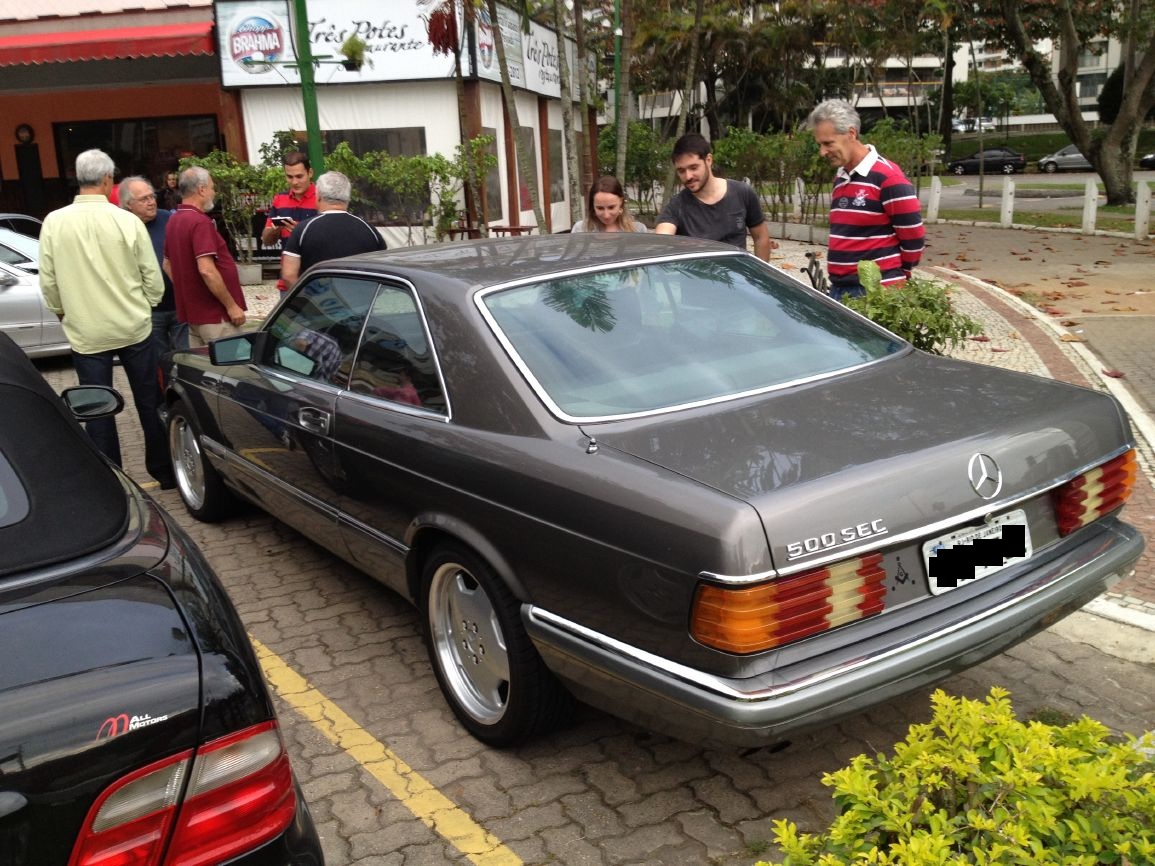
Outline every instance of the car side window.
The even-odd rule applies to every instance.
[[[413,406],[444,414],[447,406],[430,343],[417,303],[409,290],[401,286],[382,285],[372,305],[352,372],[350,389],[397,403]]]
[[[263,359],[265,364],[323,383],[347,387],[358,340],[377,287],[376,281],[347,277],[321,276],[311,280],[300,288],[279,311],[267,330],[270,336]]]

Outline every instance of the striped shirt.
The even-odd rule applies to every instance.
[[[884,286],[902,283],[919,263],[924,244],[925,231],[915,190],[898,165],[879,155],[873,145],[867,145],[870,152],[850,173],[843,168],[838,170],[831,196],[830,233],[828,257],[828,272],[832,286],[843,289],[858,287],[857,265],[860,260],[872,259],[879,265]]]

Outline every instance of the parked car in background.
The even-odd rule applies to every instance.
[[[977,173],[981,170],[986,173],[999,172],[1007,175],[1025,171],[1027,163],[1025,156],[1007,147],[995,147],[979,151],[966,157],[952,160],[948,163],[947,171],[956,175],[961,175],[969,173]]]
[[[39,246],[38,239],[4,228],[0,228],[0,263],[12,265],[28,273],[38,274]]]
[[[59,319],[47,307],[40,289],[38,274],[26,258],[23,266],[4,263],[6,249],[0,244],[0,333],[9,336],[29,357],[36,357],[68,354],[71,350]]]
[[[124,403],[113,389],[90,386],[67,389],[61,401],[12,341],[0,334],[0,554],[0,838],[3,863],[54,866],[73,864],[231,864],[235,866],[321,866],[319,840],[292,772],[260,666],[230,600],[195,545],[149,496],[97,452],[74,417],[97,418],[116,413]]]
[[[993,132],[997,129],[997,125],[992,117],[987,117],[977,118],[970,117],[966,118],[956,118],[952,119],[952,131],[962,133],[968,133],[980,131],[987,132]]]
[[[39,238],[42,221],[29,215],[10,213],[0,213],[0,228],[11,230],[30,237]]]
[[[1059,171],[1093,171],[1094,167],[1074,144],[1069,144],[1052,154],[1045,156],[1038,160],[1038,166],[1040,171],[1051,173]]]
[[[520,742],[570,718],[568,695],[699,744],[767,744],[795,729],[822,724],[927,684],[1001,651],[1090,600],[1131,570],[1144,542],[1119,516],[1137,466],[1126,416],[1112,397],[1059,382],[928,355],[746,252],[698,239],[620,233],[559,235],[443,244],[329,261],[310,269],[259,330],[172,356],[167,422],[178,491],[194,517],[221,520],[235,495],[252,501],[398,592],[419,608],[432,667],[446,700],[466,729],[492,745]]]
[[[1139,164],[1141,169],[1155,169],[1155,153],[1149,153],[1140,158]]]

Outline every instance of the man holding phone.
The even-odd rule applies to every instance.
[[[284,155],[283,166],[288,189],[273,197],[266,223],[261,235],[262,244],[269,245],[284,241],[298,224],[317,213],[316,189],[313,183],[313,172],[307,155],[299,150]],[[285,291],[285,282],[282,278],[278,283],[278,290]]]

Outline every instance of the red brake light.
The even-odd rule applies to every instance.
[[[882,555],[878,553],[852,559],[776,581],[749,587],[702,586],[695,599],[690,632],[700,643],[729,652],[740,653],[758,652],[795,641],[816,633],[879,613],[884,608],[886,572],[882,566]]]
[[[190,750],[127,775],[102,793],[92,807],[70,859],[70,866],[160,866],[162,851],[169,849],[162,866],[198,866],[226,861],[254,849],[280,834],[293,820],[297,802],[290,768],[275,722],[267,722],[206,744],[194,757]],[[181,800],[186,774],[189,782]],[[167,844],[171,828],[172,844]]]
[[[1100,517],[1122,506],[1131,496],[1138,470],[1135,450],[1130,451],[1078,476],[1057,489],[1054,496],[1056,517],[1060,536],[1066,536]]]

